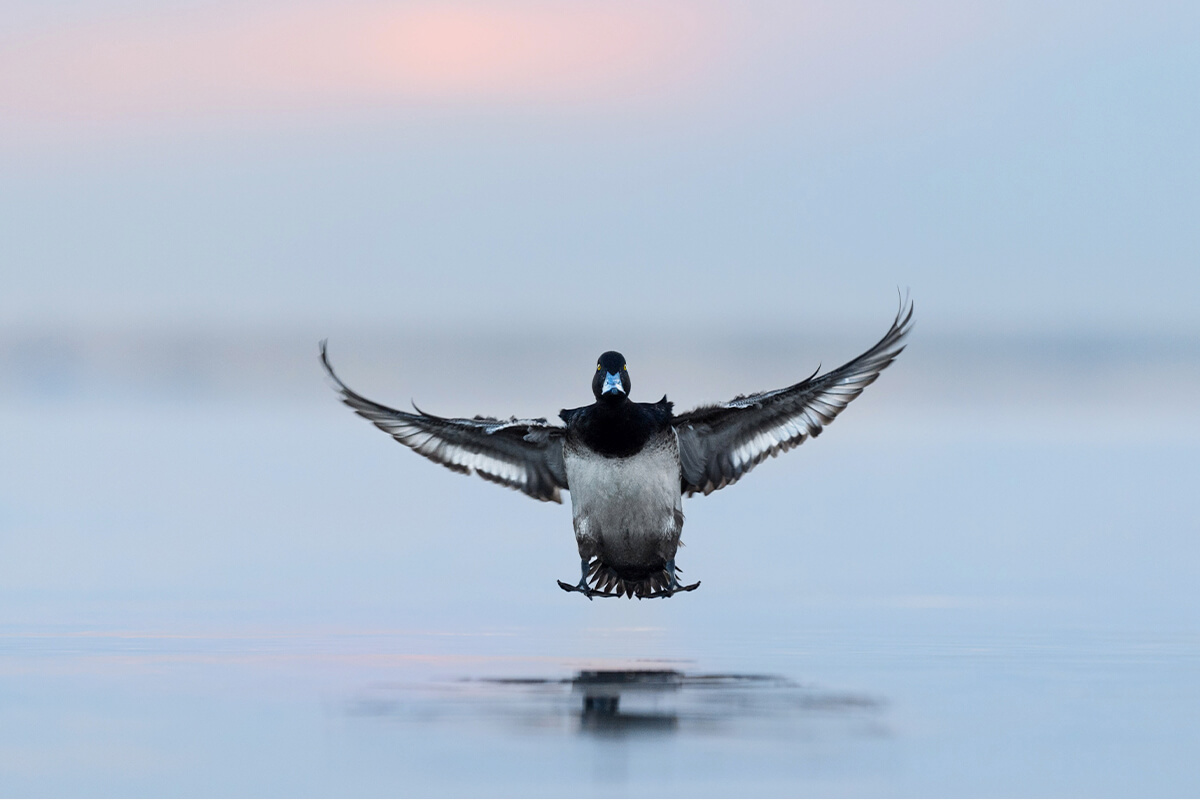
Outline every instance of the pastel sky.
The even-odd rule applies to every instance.
[[[1018,3],[608,2],[10,2],[0,12],[0,320],[16,325],[200,323],[495,325],[770,325],[886,319],[898,286],[910,287],[929,323],[951,329],[1107,330],[1200,334],[1200,7],[1189,3]]]

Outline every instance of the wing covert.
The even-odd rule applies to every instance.
[[[878,343],[852,361],[823,375],[814,375],[789,387],[736,398],[724,404],[702,407],[675,417],[674,424],[678,437],[682,471],[682,490],[689,496],[699,491],[706,495],[735,482],[764,460],[802,444],[808,437],[815,437],[903,351],[906,338],[912,327],[913,305],[908,302],[902,304],[890,329]]]
[[[472,419],[442,418],[416,409],[416,413],[400,411],[369,400],[349,389],[335,374],[327,358],[325,341],[320,342],[321,363],[335,384],[343,402],[359,415],[421,455],[452,470],[466,474],[474,472],[484,479],[519,490],[538,500],[562,503],[560,489],[568,489],[562,449],[563,428],[546,424],[546,419],[526,420],[517,419],[503,420],[480,417]]]

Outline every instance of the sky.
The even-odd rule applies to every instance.
[[[614,326],[722,331],[880,325],[895,311],[897,289],[912,291],[926,331],[1086,332],[1196,337],[1200,324],[1200,7],[1190,3],[1123,3],[505,2],[8,2],[0,12],[0,325],[12,328],[308,325],[327,330],[356,325],[479,330]]]

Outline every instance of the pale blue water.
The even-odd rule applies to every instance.
[[[700,590],[668,601],[584,601],[555,587],[577,567],[568,511],[435,468],[336,406],[315,369],[291,398],[264,393],[53,390],[8,393],[0,418],[0,610],[0,795],[1194,795],[1200,791],[1200,502],[1200,442],[1194,416],[1169,395],[1132,414],[1127,391],[1093,399],[1038,378],[1014,400],[976,376],[949,399],[915,387],[954,383],[915,357],[908,375],[904,358],[823,436],[713,496],[689,500],[681,565]],[[589,716],[570,678],[588,669],[668,670],[772,677],[623,695],[617,716]],[[496,388],[479,390],[479,410],[530,413],[528,399],[559,390],[534,384],[507,409]],[[1164,386],[1181,379],[1173,361],[1162,367]],[[572,401],[554,398],[542,414]]]

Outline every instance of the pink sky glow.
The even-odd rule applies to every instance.
[[[51,29],[10,42],[0,50],[0,116],[30,126],[194,118],[215,115],[299,110],[332,105],[384,105],[398,102],[602,104],[651,99],[693,83],[714,49],[713,16],[673,4],[545,4],[493,5],[478,3],[405,4],[361,2],[333,5],[212,6],[184,11],[110,19]]]

